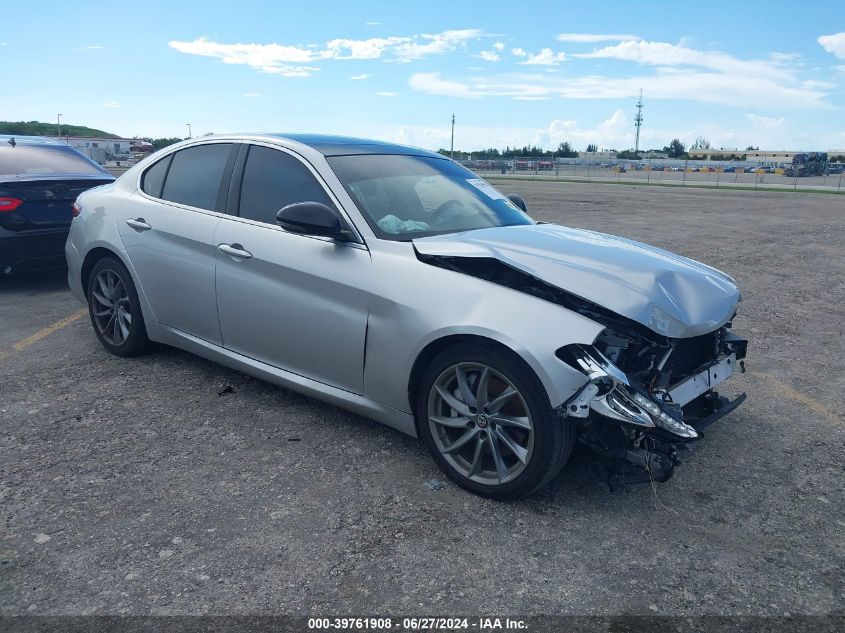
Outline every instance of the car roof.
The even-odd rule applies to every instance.
[[[0,146],[7,145],[11,139],[14,139],[16,144],[27,145],[54,146],[62,146],[67,147],[67,144],[62,141],[50,138],[38,136],[17,135],[13,134],[0,134]]]
[[[422,156],[440,158],[445,158],[440,154],[419,148],[369,139],[341,136],[317,134],[296,134],[274,133],[267,136],[293,141],[310,147],[326,156],[336,156],[370,154],[388,154]]]

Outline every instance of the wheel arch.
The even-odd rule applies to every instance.
[[[87,252],[80,270],[81,284],[87,298],[90,274],[97,262],[106,257],[113,257],[122,263],[129,271],[129,268],[121,256],[115,250],[101,246],[96,246]]]
[[[407,394],[410,411],[414,414],[415,426],[419,437],[419,422],[416,415],[416,400],[421,380],[426,368],[436,356],[446,349],[462,343],[472,343],[495,348],[520,360],[536,373],[536,369],[531,362],[512,348],[499,340],[479,334],[467,333],[459,333],[446,335],[429,342],[417,355],[412,366],[409,376]]]

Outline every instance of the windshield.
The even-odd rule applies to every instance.
[[[489,184],[471,172],[449,160],[430,157],[398,155],[356,155],[329,157],[327,160],[345,188],[361,210],[375,233],[383,239],[408,240],[429,235],[500,226],[534,224],[529,217]]]
[[[104,171],[86,157],[69,146],[28,145],[20,143],[13,147],[9,145],[0,148],[0,174],[7,175],[38,175],[57,174],[104,175]]]

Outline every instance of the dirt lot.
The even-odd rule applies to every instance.
[[[423,482],[443,478],[420,444],[372,422],[168,348],[131,361],[112,357],[101,348],[59,273],[0,282],[0,613],[121,613],[464,614],[655,614],[818,614],[843,611],[843,536],[845,532],[843,315],[845,311],[845,210],[833,196],[628,186],[508,182],[501,189],[523,193],[535,218],[618,234],[653,243],[726,270],[740,282],[746,299],[734,328],[751,339],[747,373],[732,380],[727,393],[748,391],[749,401],[712,431],[667,484],[608,490],[590,455],[580,451],[547,490],[526,502],[503,504],[476,498],[450,484],[433,491]]]

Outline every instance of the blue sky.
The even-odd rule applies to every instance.
[[[369,136],[433,148],[448,147],[451,114],[457,115],[455,148],[468,149],[535,143],[550,149],[565,139],[581,150],[589,143],[619,149],[634,146],[634,102],[641,87],[645,106],[641,147],[661,147],[677,136],[689,143],[702,134],[716,147],[742,148],[752,144],[767,149],[845,149],[845,5],[840,2],[786,3],[736,2],[605,2],[595,3],[487,1],[293,2],[163,2],[123,3],[111,1],[15,3],[4,7],[0,43],[0,69],[5,91],[0,119],[54,121],[60,111],[64,122],[87,125],[124,135],[185,136],[190,121],[194,133],[246,131],[307,131]]]

